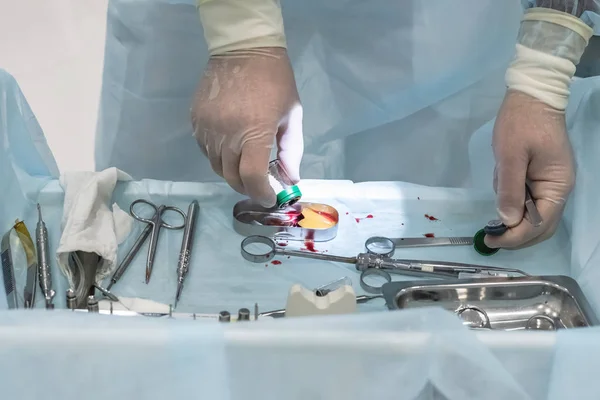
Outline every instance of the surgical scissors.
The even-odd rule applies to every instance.
[[[387,257],[392,257],[397,247],[407,248],[414,247],[447,246],[473,245],[473,237],[419,237],[397,238],[391,238],[380,236],[374,236],[367,239],[365,243],[365,248],[368,253]]]
[[[291,256],[316,259],[320,260],[353,264],[357,270],[361,271],[360,284],[364,291],[373,294],[381,294],[381,286],[372,286],[365,282],[366,276],[377,275],[383,278],[388,282],[392,282],[391,273],[407,275],[428,276],[433,276],[441,278],[460,278],[464,276],[476,276],[480,275],[491,276],[507,276],[513,274],[529,276],[522,271],[514,269],[468,264],[453,262],[401,259],[393,259],[389,257],[368,253],[361,253],[353,257],[346,257],[327,254],[279,248],[274,241],[268,237],[255,235],[245,238],[241,244],[241,252],[244,259],[256,263],[263,263],[269,261],[277,255],[284,256]],[[253,252],[247,248],[255,244],[268,246],[268,251]]]
[[[148,224],[145,230],[141,233],[132,250],[126,257],[124,261],[128,259],[131,261],[147,237],[150,236],[150,241],[146,266],[146,274],[145,279],[147,285],[149,283],[153,267],[160,231],[163,227],[167,229],[176,230],[183,229],[185,225],[186,217],[185,213],[177,207],[161,205],[157,207],[156,205],[144,199],[138,199],[133,202],[130,207],[130,213],[136,220]],[[184,222],[180,225],[174,226],[165,222],[162,217],[166,211],[173,211],[182,216]],[[148,205],[154,209],[154,214],[149,218],[144,218],[135,212],[134,207],[137,204],[144,204]],[[118,272],[120,272],[119,279],[127,265],[121,272],[121,265],[111,280],[113,281]]]

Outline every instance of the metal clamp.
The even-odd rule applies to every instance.
[[[490,320],[487,314],[484,310],[479,307],[470,305],[459,307],[455,312],[461,319],[466,326],[467,324],[470,328],[483,329],[491,329],[491,325]]]
[[[276,245],[274,241],[269,238],[264,236],[251,236],[244,239],[241,244],[241,253],[244,259],[251,262],[256,263],[266,262],[274,258],[276,254]],[[253,244],[262,244],[268,246],[270,250],[266,252],[262,253],[252,253],[245,248]]]
[[[391,282],[392,278],[390,274],[384,270],[376,268],[368,268],[361,273],[360,278],[360,285],[363,290],[368,293],[372,294],[376,294],[380,295],[382,292],[382,285],[378,286],[374,286],[370,285],[365,282],[365,277],[372,275],[376,275],[385,279],[387,283]]]
[[[365,248],[368,253],[384,257],[391,257],[394,255],[396,246],[394,242],[390,238],[379,236],[375,236],[367,239],[365,243]]]
[[[548,316],[544,315],[535,315],[527,320],[525,328],[528,330],[546,330],[551,331],[556,330],[556,324],[554,319]]]

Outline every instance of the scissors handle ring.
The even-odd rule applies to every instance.
[[[274,241],[267,237],[258,235],[254,235],[245,238],[241,243],[241,253],[244,259],[251,262],[255,263],[259,263],[266,262],[272,259],[276,255],[277,251],[276,245]],[[251,252],[245,248],[253,244],[261,244],[269,246],[269,251],[259,253]]]
[[[172,206],[162,206],[160,211],[160,215],[159,217],[162,228],[163,227],[167,229],[177,230],[182,229],[185,227],[186,221],[186,214],[180,209],[176,207]],[[162,219],[162,215],[167,211],[173,211],[181,215],[183,219],[183,224],[174,226],[167,223]]]
[[[376,275],[381,277],[385,279],[388,283],[392,281],[392,278],[390,274],[384,270],[377,268],[368,268],[361,273],[360,278],[360,285],[363,290],[368,293],[373,294],[382,295],[382,286],[384,285],[378,286],[373,286],[366,283],[365,280],[366,277],[372,275]]]
[[[393,240],[389,238],[381,236],[374,236],[369,238],[365,242],[365,249],[369,254],[373,254],[378,256],[389,257],[391,258],[394,255],[396,246]],[[383,249],[380,251],[375,251],[379,245]]]
[[[154,204],[144,199],[139,199],[134,201],[133,201],[130,206],[130,213],[133,217],[134,218],[139,221],[151,224],[154,224],[154,219],[156,218],[158,211],[158,207]],[[142,217],[135,212],[134,208],[136,204],[141,204],[139,203],[148,205],[154,209],[154,213],[151,219],[145,218]]]

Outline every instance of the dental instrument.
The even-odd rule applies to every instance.
[[[45,222],[43,221],[41,207],[39,203],[37,204],[38,214],[38,222],[36,228],[36,234],[37,256],[39,276],[39,284],[45,299],[46,307],[48,309],[54,308],[53,301],[56,292],[52,288],[52,283],[51,268],[49,262],[49,252],[48,233]]]
[[[188,272],[189,268],[193,245],[196,224],[199,207],[198,201],[194,200],[189,206],[187,216],[185,220],[185,224],[177,271],[177,288],[174,305],[174,308],[176,308],[184,286],[184,282]]]
[[[539,226],[544,222],[534,202],[532,197],[531,192],[529,185],[526,185],[525,198],[525,205],[530,222],[535,228]]]
[[[148,224],[141,233],[136,240],[130,250],[124,258],[111,277],[109,285],[105,288],[109,291],[111,290],[112,286],[118,282],[125,272],[142,246],[145,242],[150,234],[152,230],[152,225]],[[158,210],[162,210],[163,205]]]
[[[438,246],[450,246],[473,245],[473,237],[419,237],[397,238],[391,238],[380,236],[374,236],[367,239],[365,243],[365,247],[368,253],[389,257],[393,255],[397,247],[404,248]]]
[[[101,286],[97,284],[94,284],[93,287],[98,290],[106,297],[110,300],[115,302],[119,302],[119,301],[118,297],[113,294],[109,291]]]
[[[484,228],[479,230],[474,236],[473,241],[474,249],[480,254],[484,256],[490,256],[497,253],[500,249],[498,248],[491,248],[486,245],[484,240],[486,235],[493,236],[501,236],[509,229],[500,219],[495,219],[489,221]],[[539,226],[544,222],[533,200],[530,188],[527,183],[525,186],[525,213],[524,218],[528,220],[535,228]]]
[[[130,207],[130,214],[138,221],[143,222],[149,225],[151,229],[150,235],[150,241],[147,258],[145,280],[146,284],[149,283],[153,268],[159,236],[161,228],[176,230],[183,229],[185,225],[186,215],[179,208],[171,206],[166,206],[162,205],[157,207],[156,205],[144,199],[138,199],[133,202]],[[173,211],[182,216],[184,223],[176,226],[171,225],[165,222],[162,217],[166,211]],[[149,218],[142,217],[135,212],[135,204],[146,204],[154,209],[154,214]],[[140,238],[144,235],[143,231]]]
[[[15,277],[10,245],[10,236],[12,228],[3,235],[1,243],[1,258],[4,286],[7,299],[7,304],[9,309],[14,309],[18,308],[18,301]]]
[[[244,239],[241,244],[241,252],[244,259],[254,263],[263,263],[269,261],[277,255],[300,257],[320,260],[353,264],[357,270],[361,271],[360,282],[363,291],[374,294],[381,294],[381,286],[372,286],[365,282],[366,276],[377,275],[383,278],[388,282],[392,281],[390,273],[408,275],[429,276],[457,278],[472,274],[483,274],[491,276],[504,276],[508,274],[528,275],[522,271],[514,269],[477,265],[453,262],[401,259],[395,259],[368,253],[361,253],[353,257],[344,257],[327,254],[285,249],[279,248],[272,239],[262,236],[251,236]],[[267,251],[252,252],[248,248],[255,244],[267,246]]]
[[[17,220],[13,228],[19,238],[24,251],[26,255],[27,265],[27,276],[24,288],[24,308],[35,308],[35,302],[36,288],[38,284],[37,278],[38,276],[38,266],[35,246],[28,229],[23,221]]]

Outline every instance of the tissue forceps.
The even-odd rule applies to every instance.
[[[365,243],[365,247],[368,253],[382,256],[391,257],[394,253],[396,248],[400,247],[404,248],[415,247],[444,246],[448,246],[473,245],[473,237],[421,237],[399,238],[391,238],[379,236],[374,236],[367,239]]]
[[[268,237],[255,235],[245,238],[241,244],[241,252],[244,259],[256,263],[263,263],[269,261],[277,255],[284,256],[292,256],[352,264],[361,272],[360,279],[360,285],[364,291],[373,294],[381,294],[381,286],[373,286],[364,281],[367,276],[376,275],[384,279],[388,282],[392,281],[391,274],[426,276],[432,276],[440,278],[457,278],[468,275],[505,276],[509,274],[515,274],[525,276],[529,276],[522,271],[515,269],[469,264],[454,262],[401,259],[397,259],[369,253],[361,253],[353,257],[346,257],[327,254],[296,250],[290,250],[278,247],[274,241]],[[269,250],[254,252],[249,249],[253,245],[267,246]]]
[[[157,207],[156,205],[144,199],[138,199],[133,202],[130,207],[130,213],[136,220],[148,224],[149,232],[143,231],[138,240],[142,239],[136,251],[137,252],[145,240],[141,238],[149,235],[150,239],[150,243],[148,251],[148,256],[146,266],[146,273],[145,280],[147,285],[149,283],[154,263],[158,240],[161,228],[176,230],[183,229],[185,225],[186,216],[184,212],[177,207],[161,205]],[[173,211],[182,216],[184,222],[180,225],[174,226],[167,223],[162,218],[163,214],[168,211]],[[136,213],[134,209],[136,204],[146,204],[154,209],[154,214],[149,218],[145,218]],[[115,275],[120,271],[116,270]],[[132,260],[135,253],[131,257]],[[134,250],[136,247],[134,244]]]

